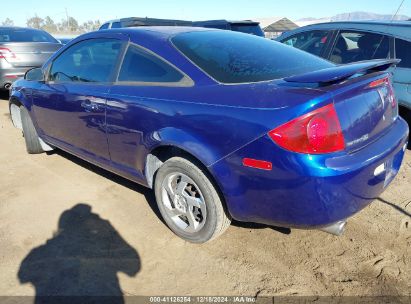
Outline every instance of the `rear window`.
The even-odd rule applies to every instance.
[[[179,34],[172,38],[172,41],[177,48],[200,68],[216,80],[222,83],[241,83],[256,82],[277,79],[290,76],[330,67],[335,65],[329,62],[317,57],[299,50],[265,38],[229,31],[203,31],[199,32],[192,32]]]
[[[44,42],[57,43],[59,42],[49,34],[43,31],[38,30],[26,29],[0,29],[0,42]]]
[[[160,59],[134,46],[130,46],[124,58],[123,64],[117,81],[134,82],[144,82],[167,83],[179,82],[184,76],[172,67]]]
[[[258,24],[251,25],[243,24],[232,24],[231,26],[231,30],[234,31],[241,32],[263,37],[264,35],[264,34],[262,30]]]
[[[401,59],[401,62],[397,65],[398,67],[411,68],[411,42],[399,39],[395,39],[396,58]]]

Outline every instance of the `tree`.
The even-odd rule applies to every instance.
[[[94,21],[90,20],[86,22],[85,22],[81,25],[80,30],[86,32],[94,31],[100,28],[101,24],[102,23],[98,20]]]
[[[74,33],[79,31],[80,28],[78,22],[75,18],[71,17],[69,17],[68,20],[64,18],[59,26],[59,30],[65,32],[70,32]]]
[[[100,28],[102,24],[101,24],[100,20],[95,20],[94,22],[94,26],[93,30],[98,30]]]
[[[74,17],[70,17],[67,19],[62,19],[61,22],[56,23],[50,16],[46,16],[44,19],[36,15],[27,20],[27,26],[33,28],[42,29],[48,32],[53,33],[77,34],[83,32],[88,32],[96,30],[100,28],[101,24],[100,20],[90,20],[79,25],[78,21]],[[3,22],[3,26],[6,22],[12,25],[13,21],[8,18]]]
[[[44,25],[43,23],[42,29],[48,32],[55,33],[58,31],[57,25],[55,23],[53,19],[52,20],[50,16],[47,16],[44,20]]]
[[[3,26],[14,26],[14,23],[11,19],[7,18],[0,24]]]
[[[30,27],[38,29],[42,28],[43,24],[44,24],[44,20],[36,15],[37,16],[31,17],[33,18],[28,19],[26,23],[28,27]]]

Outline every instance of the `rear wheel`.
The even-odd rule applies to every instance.
[[[205,173],[198,167],[186,159],[179,157],[173,157],[165,162],[157,172],[154,186],[157,204],[162,215],[169,228],[176,234],[185,240],[196,243],[203,243],[211,240],[222,234],[228,227],[231,221],[225,210],[221,199],[217,191],[212,183]]]
[[[22,107],[20,109],[22,127],[26,145],[27,152],[30,154],[37,154],[45,152],[45,151],[42,146],[36,130],[29,114],[26,108]]]
[[[405,107],[401,106],[399,108],[399,114],[408,124],[409,128],[411,128],[411,110]],[[411,149],[411,141],[410,142],[409,140],[407,149]]]

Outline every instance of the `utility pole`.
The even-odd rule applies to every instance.
[[[66,27],[66,31],[69,32],[69,20],[68,11],[66,7],[65,10],[67,23]]]

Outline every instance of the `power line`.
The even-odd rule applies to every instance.
[[[399,12],[403,5],[405,1],[406,0],[402,0],[402,1],[399,6],[397,10],[393,16],[391,20],[391,22],[392,22]]]

